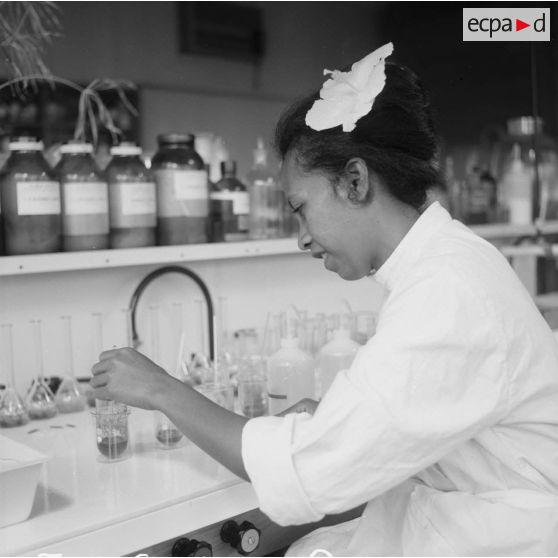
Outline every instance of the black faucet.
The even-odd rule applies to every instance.
[[[179,273],[187,276],[193,280],[200,288],[207,304],[210,360],[213,364],[215,360],[215,341],[214,322],[215,318],[212,300],[208,288],[202,279],[195,273],[188,268],[177,266],[167,266],[156,269],[143,278],[133,293],[130,302],[129,307],[131,315],[132,343],[134,348],[138,347],[140,343],[137,331],[135,315],[138,303],[141,295],[149,283],[160,276],[169,273]]]

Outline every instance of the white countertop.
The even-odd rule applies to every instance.
[[[154,418],[151,412],[133,409],[130,418],[130,456],[123,461],[108,463],[99,461],[92,419],[89,411],[60,415],[52,419],[31,422],[22,427],[1,430],[1,434],[38,450],[52,458],[43,467],[30,517],[24,522],[0,529],[0,556],[36,555],[42,552],[76,556],[116,556],[133,553],[150,545],[175,537],[257,507],[257,502],[251,486],[231,473],[189,442],[181,448],[162,449],[154,437]]]

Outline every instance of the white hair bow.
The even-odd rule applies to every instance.
[[[354,63],[348,72],[324,70],[324,75],[331,74],[320,90],[320,99],[316,101],[306,115],[306,124],[317,131],[331,128],[342,125],[344,132],[349,132],[354,129],[358,120],[370,112],[376,97],[383,89],[385,82],[385,60],[393,51],[393,45],[391,42],[374,51],[361,60]]]

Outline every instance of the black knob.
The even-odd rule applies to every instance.
[[[194,539],[180,538],[174,542],[171,553],[173,557],[205,556],[213,556],[211,544],[204,541],[198,541]]]
[[[222,525],[220,534],[223,541],[230,544],[234,548],[241,554],[245,556],[249,555],[259,547],[261,531],[248,521],[244,521],[239,525],[233,520],[229,520]]]

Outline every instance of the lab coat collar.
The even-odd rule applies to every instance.
[[[406,276],[407,272],[421,256],[422,249],[434,233],[441,227],[452,220],[451,215],[435,200],[426,208],[381,267],[374,273],[370,275],[373,279],[388,290],[392,290],[398,279]]]

